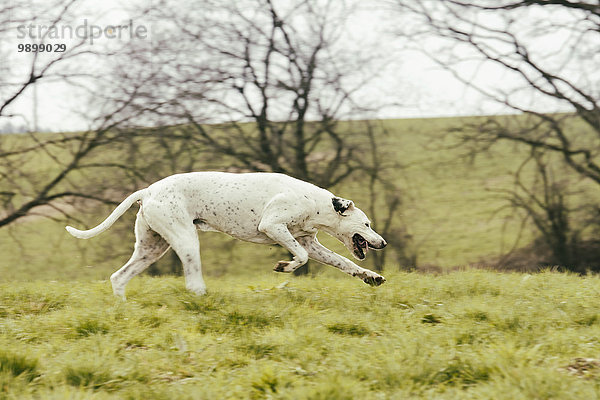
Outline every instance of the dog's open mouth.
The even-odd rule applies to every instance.
[[[361,260],[365,258],[368,251],[369,245],[368,241],[361,236],[359,233],[353,235],[352,239],[353,243],[353,251],[357,258]]]

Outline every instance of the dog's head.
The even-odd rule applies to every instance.
[[[329,233],[342,242],[353,255],[357,259],[362,260],[365,258],[369,248],[378,250],[384,248],[387,244],[385,240],[376,232],[371,227],[371,223],[363,211],[356,207],[352,201],[333,196],[332,201],[333,209],[337,215],[336,221],[329,227],[333,230]]]

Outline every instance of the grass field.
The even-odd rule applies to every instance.
[[[128,288],[128,300],[124,303],[112,297],[109,282],[39,282],[0,285],[0,399],[261,399],[265,398],[290,399],[595,399],[600,397],[600,348],[600,278],[546,272],[534,275],[468,271],[436,276],[413,273],[392,273],[387,284],[374,289],[349,276],[302,278],[272,273],[253,276],[208,278],[209,294],[201,298],[185,292],[182,278],[135,278]]]

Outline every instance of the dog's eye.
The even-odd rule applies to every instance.
[[[365,223],[366,228],[367,227],[370,227],[370,224],[369,223]]]

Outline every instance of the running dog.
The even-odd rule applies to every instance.
[[[76,238],[88,239],[105,231],[136,202],[141,204],[135,224],[136,243],[130,260],[110,277],[115,296],[125,298],[125,287],[129,280],[146,269],[172,247],[182,262],[187,289],[198,294],[206,294],[206,288],[202,275],[197,230],[223,232],[235,238],[253,243],[281,245],[293,255],[292,261],[279,261],[273,270],[280,272],[292,272],[310,259],[333,266],[374,286],[384,283],[385,277],[360,266],[321,245],[316,238],[317,231],[322,230],[342,242],[355,258],[363,261],[369,249],[383,249],[387,243],[371,226],[369,219],[352,201],[337,197],[328,191],[309,183],[279,173],[254,173],[194,172],[169,176],[128,196],[102,223],[92,229],[82,231],[67,225],[66,230]]]

